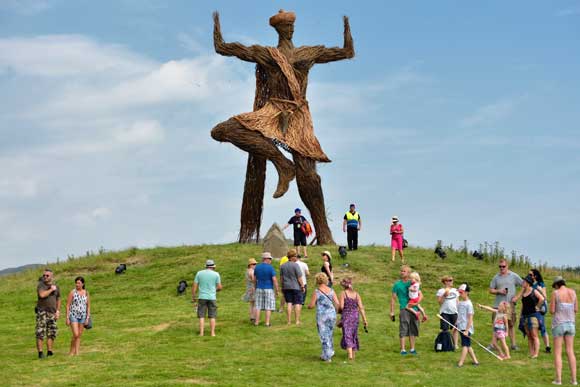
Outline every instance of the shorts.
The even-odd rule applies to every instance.
[[[471,347],[471,337],[470,339],[471,333],[468,333],[468,336],[465,336],[462,332],[461,337],[461,346],[464,347]]]
[[[304,304],[303,303],[303,294],[301,290],[291,289],[283,289],[283,292],[284,298],[287,304],[300,305]]]
[[[276,310],[276,301],[274,291],[273,289],[263,289],[257,288],[255,294],[255,308],[258,310],[269,310],[271,311]]]
[[[210,318],[216,318],[217,316],[217,304],[216,300],[211,300],[200,299],[198,300],[197,317],[200,318],[205,318],[206,312],[207,309],[207,317]]]
[[[294,235],[294,246],[307,246],[306,236],[304,233],[300,232],[295,232]]]
[[[540,324],[540,334],[542,337],[546,335],[545,318],[545,316],[540,313],[537,316],[538,319]]]
[[[446,320],[450,323],[454,325],[456,325],[458,315],[456,314],[451,314],[441,313],[441,317]],[[443,331],[451,330],[452,328],[448,323],[442,320],[440,320],[440,329]]]
[[[505,339],[507,335],[506,336],[506,331],[502,329],[498,330],[494,330],[494,335],[496,339]]]
[[[53,340],[56,338],[58,330],[55,314],[45,311],[38,311],[36,315],[36,330],[35,334],[37,339],[43,339],[46,337]]]
[[[536,314],[531,314],[533,315],[529,315],[523,316],[521,317],[523,321],[522,320],[524,327],[528,329],[526,330],[539,329],[540,327],[540,322]]]
[[[395,250],[403,250],[403,239],[402,236],[399,240],[399,238],[392,238],[391,243],[391,248]]]
[[[73,323],[84,324],[86,320],[86,316],[82,316],[81,318],[78,318],[72,315],[69,315],[69,319],[70,323]]]
[[[419,337],[419,322],[414,313],[413,313],[406,309],[401,309],[399,317],[399,335],[401,338],[410,336]]]
[[[554,327],[552,327],[552,333],[553,337],[575,336],[575,323],[573,322],[566,322]]]

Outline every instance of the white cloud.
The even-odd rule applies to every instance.
[[[152,68],[153,62],[148,59],[133,53],[122,46],[111,44],[102,44],[92,39],[79,35],[45,35],[29,38],[17,37],[0,39],[0,70],[9,70],[19,75],[46,77],[69,77],[73,76],[94,77],[105,73],[110,77],[116,78],[146,72]]]
[[[0,197],[32,198],[38,194],[38,182],[32,179],[19,178],[15,177],[10,179],[4,179],[0,180]]]
[[[148,144],[162,142],[165,136],[164,130],[158,122],[154,120],[135,122],[131,127],[116,134],[116,138],[120,143],[129,144]]]
[[[91,210],[79,212],[75,213],[72,217],[73,223],[79,226],[84,227],[89,227],[96,226],[100,222],[108,220],[112,215],[112,210],[106,207],[98,207]]]
[[[521,97],[516,98],[504,98],[496,102],[480,107],[473,113],[460,121],[461,125],[465,127],[477,127],[492,124],[510,115],[514,110]]]

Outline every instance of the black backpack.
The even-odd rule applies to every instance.
[[[435,352],[447,352],[455,350],[451,333],[448,329],[445,331],[441,331],[438,335],[435,340],[434,347]]]
[[[341,258],[346,258],[347,254],[348,254],[345,246],[340,246],[339,245],[338,252]]]

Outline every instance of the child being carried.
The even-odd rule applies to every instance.
[[[420,289],[421,281],[419,273],[415,272],[411,272],[409,276],[411,283],[408,294],[409,298],[409,302],[406,309],[414,314],[418,321],[421,316],[421,321],[424,322],[428,319],[424,309],[423,309],[419,303],[421,296],[421,291]],[[408,305],[411,304],[411,306]]]

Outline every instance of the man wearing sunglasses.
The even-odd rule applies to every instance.
[[[43,347],[44,338],[47,337],[47,356],[53,356],[52,347],[57,334],[57,327],[56,322],[60,316],[61,299],[60,298],[60,288],[54,283],[53,272],[49,269],[45,269],[42,277],[37,286],[37,293],[38,299],[36,309],[36,333],[38,356],[40,359],[44,358]]]
[[[516,319],[516,304],[513,302],[516,295],[516,287],[521,287],[523,281],[521,277],[515,273],[509,270],[509,266],[507,260],[503,258],[499,260],[499,273],[495,275],[490,283],[489,290],[490,293],[495,295],[494,308],[497,308],[502,301],[506,301],[510,305],[511,309],[510,313],[508,316],[508,331],[511,343],[511,350],[517,350],[515,333]],[[492,335],[492,342],[488,348],[491,349],[496,348],[496,342],[495,335]],[[492,313],[492,322],[495,321],[495,313]]]

